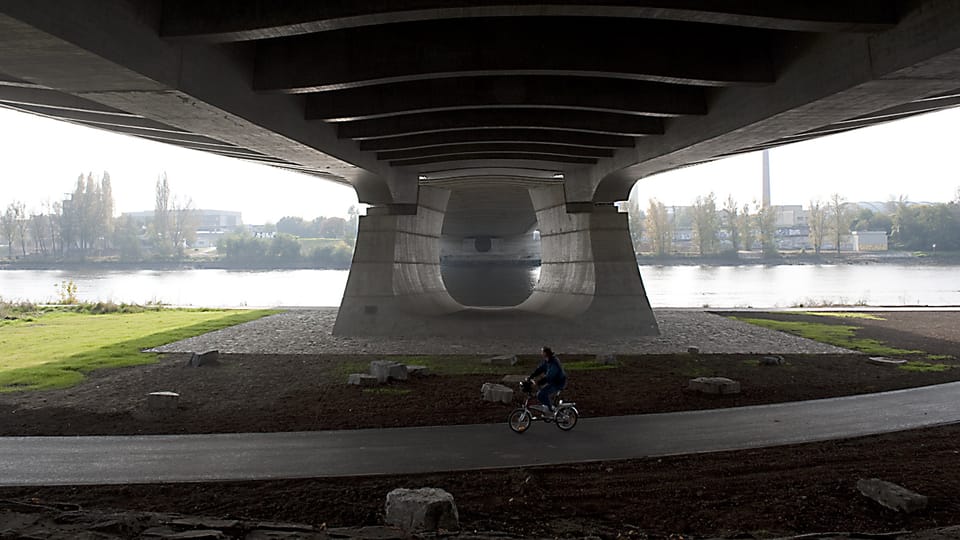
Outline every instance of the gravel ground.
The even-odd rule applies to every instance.
[[[758,354],[843,354],[851,351],[739,322],[710,313],[693,310],[658,310],[656,314],[662,335],[656,337],[624,336],[613,341],[565,336],[546,339],[539,335],[527,339],[507,338],[497,340],[470,338],[438,338],[354,337],[334,336],[331,332],[338,312],[335,308],[294,310],[159,347],[151,351],[169,353],[216,349],[223,353],[264,354],[506,354],[536,351],[546,343],[563,354],[587,354],[606,353],[629,354],[670,354],[686,352],[689,346],[697,346],[703,354],[743,353]]]

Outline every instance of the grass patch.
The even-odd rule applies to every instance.
[[[923,351],[901,349],[889,346],[878,340],[856,337],[855,332],[861,328],[854,326],[792,321],[784,321],[756,318],[733,317],[734,319],[770,329],[788,333],[816,341],[849,349],[876,356],[887,356],[917,354],[923,354]]]
[[[952,366],[940,363],[933,363],[921,361],[910,361],[897,367],[899,369],[912,372],[942,372],[953,368]]]
[[[33,321],[19,320],[5,327],[0,335],[0,392],[62,388],[76,384],[84,378],[84,374],[97,369],[140,365],[155,362],[158,354],[140,352],[147,349],[260,318],[278,312],[271,310],[243,311],[215,310],[148,310],[132,313],[118,312],[100,315],[59,310],[45,313]]]
[[[561,361],[563,366],[566,371],[590,371],[614,369],[618,367],[616,364],[606,364],[593,360],[574,360],[565,362]]]
[[[887,319],[873,314],[860,312],[802,312],[802,314],[807,315],[838,318],[845,319],[853,319],[872,320],[883,321]]]
[[[939,354],[932,354],[925,357],[929,360],[936,361],[948,360],[952,360],[953,356],[949,355]]]
[[[373,395],[401,396],[413,393],[412,389],[400,388],[379,387],[377,388],[367,388],[362,390],[362,394]]]

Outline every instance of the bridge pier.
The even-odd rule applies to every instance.
[[[540,278],[531,296],[517,307],[487,308],[464,306],[450,296],[441,277],[439,257],[440,238],[449,190],[421,186],[415,214],[392,214],[388,208],[371,208],[367,216],[361,217],[354,260],[334,330],[337,335],[423,336],[534,335],[548,336],[573,333],[601,337],[607,335],[657,335],[658,328],[637,267],[631,243],[626,214],[619,214],[612,205],[577,208],[586,211],[568,212],[562,186],[530,189],[541,235],[543,263]]]

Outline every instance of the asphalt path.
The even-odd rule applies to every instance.
[[[660,414],[582,419],[572,432],[561,432],[552,425],[537,422],[523,436],[512,433],[505,423],[498,424],[341,431],[150,436],[58,437],[0,437],[0,486],[201,482],[420,473],[559,464],[736,450],[855,437],[960,422],[960,382],[884,393],[770,405]]]

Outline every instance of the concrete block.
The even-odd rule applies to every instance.
[[[420,489],[396,489],[387,494],[385,509],[385,521],[387,525],[399,528],[406,533],[448,531],[456,531],[460,528],[457,508],[453,496],[444,490],[435,488],[422,488]]]
[[[894,366],[906,364],[908,360],[890,358],[884,357],[868,357],[868,363],[877,365]]]
[[[699,347],[695,346],[689,346],[687,350],[688,354],[698,354],[701,352],[700,351]]]
[[[167,412],[176,411],[178,407],[180,394],[168,391],[151,392],[147,396],[147,409],[152,412]]]
[[[494,365],[503,366],[515,366],[518,360],[516,355],[502,355],[486,358],[481,360],[482,364]]]
[[[595,361],[599,364],[606,365],[617,365],[617,356],[614,354],[597,354],[595,357]]]
[[[512,389],[502,385],[493,383],[484,383],[481,389],[481,398],[483,401],[498,402],[506,404],[510,404],[513,400],[514,391]]]
[[[764,356],[758,361],[758,365],[763,366],[777,366],[782,365],[786,362],[783,357],[778,355],[773,355],[769,356]]]
[[[374,376],[379,383],[386,383],[389,379],[400,380],[407,380],[408,376],[407,366],[394,361],[384,360],[375,360],[370,363],[370,375]]]
[[[416,365],[406,365],[408,376],[413,378],[424,377],[431,375],[428,366]]]
[[[377,378],[373,376],[368,374],[355,373],[348,375],[347,385],[368,386],[374,386],[378,384]]]
[[[219,350],[209,350],[202,352],[193,352],[188,363],[188,367],[201,367],[201,366],[217,364],[219,357]]]
[[[521,382],[527,379],[527,376],[523,375],[506,375],[501,379],[501,383],[510,387],[515,387]]]
[[[720,394],[724,395],[731,394],[739,394],[741,390],[739,382],[723,377],[700,377],[689,380],[687,389],[708,394]]]
[[[928,497],[916,493],[896,484],[875,478],[858,480],[857,489],[866,497],[871,499],[889,509],[900,512],[909,513],[927,508],[928,502]]]

